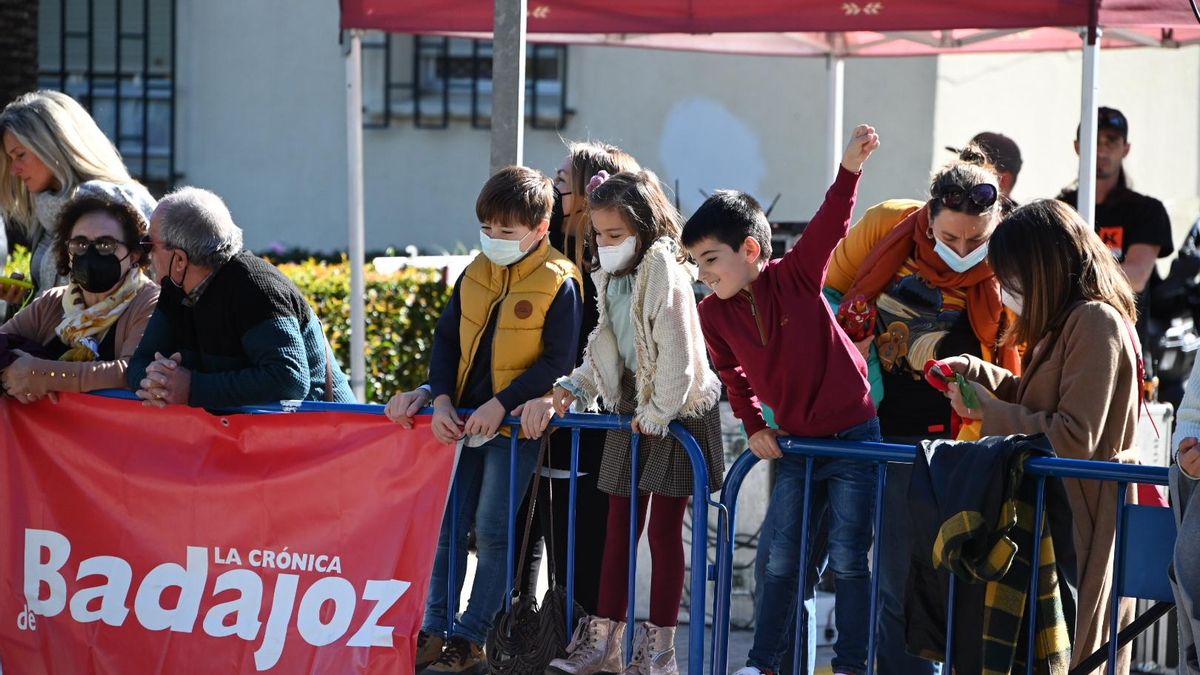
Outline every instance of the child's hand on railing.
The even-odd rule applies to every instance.
[[[752,435],[749,440],[749,447],[752,453],[758,458],[770,460],[781,458],[783,454],[778,444],[777,439],[781,432],[777,429],[768,428],[759,431]]]
[[[520,417],[522,430],[526,438],[539,439],[545,431],[554,413],[552,397],[547,396],[540,398],[532,399],[513,410],[512,415]]]
[[[466,421],[463,431],[467,435],[482,437],[494,436],[507,415],[504,405],[494,397],[486,403],[475,410]]]
[[[463,424],[448,396],[443,395],[436,398],[433,405],[434,411],[431,422],[431,428],[436,438],[442,443],[453,444],[463,437]]]
[[[555,412],[561,416],[565,416],[576,399],[576,396],[563,387],[555,386],[552,392],[552,404]]]

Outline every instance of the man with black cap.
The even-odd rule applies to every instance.
[[[1124,114],[1114,108],[1102,107],[1098,109],[1098,128],[1096,168],[1096,194],[1095,229],[1121,265],[1137,296],[1139,311],[1137,331],[1144,342],[1146,334],[1146,318],[1148,306],[1146,291],[1155,269],[1156,259],[1170,255],[1174,250],[1170,220],[1165,208],[1159,200],[1130,190],[1122,165],[1131,148],[1128,139],[1129,125]],[[1077,208],[1077,188],[1063,189],[1057,198]],[[1079,153],[1078,128],[1074,148]]]
[[[969,142],[979,147],[992,163],[1000,178],[999,188],[1002,195],[1009,198],[1022,166],[1022,157],[1018,146],[1011,138],[999,133],[985,131],[977,134]],[[947,146],[946,150],[959,154],[961,149]]]

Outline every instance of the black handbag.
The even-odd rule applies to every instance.
[[[543,512],[550,515],[545,530],[547,557],[549,565],[549,587],[539,605],[533,594],[523,592],[524,562],[528,547],[533,518],[535,514],[542,466],[549,443],[549,434],[542,438],[532,490],[517,570],[510,593],[512,598],[511,608],[497,613],[486,642],[486,650],[489,672],[495,675],[543,675],[552,659],[565,657],[568,640],[566,617],[567,595],[565,589],[557,584],[553,532],[553,487],[550,488],[550,500]],[[574,616],[578,618],[586,615],[583,609],[576,601]]]

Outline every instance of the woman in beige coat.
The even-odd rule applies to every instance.
[[[1023,376],[1017,377],[1002,368],[970,356],[952,358],[954,367],[972,381],[979,407],[967,407],[957,386],[952,384],[949,394],[954,409],[965,418],[981,419],[983,435],[1046,434],[1059,457],[1137,463],[1135,441],[1140,399],[1140,360],[1133,325],[1136,315],[1132,289],[1108,249],[1073,209],[1055,200],[1040,200],[1018,209],[1000,224],[990,240],[989,261],[1000,282],[1005,304],[1019,316],[1009,339],[1032,346],[1023,357]],[[1072,667],[1100,647],[1109,635],[1117,492],[1115,483],[1067,479],[1064,483],[1072,511],[1077,562],[1077,619],[1072,644]],[[1121,600],[1121,626],[1133,619],[1133,600]],[[1129,648],[1120,652],[1117,673],[1129,673]]]

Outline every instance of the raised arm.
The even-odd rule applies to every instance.
[[[863,163],[879,145],[879,139],[873,128],[867,125],[859,125],[854,131],[852,139],[847,147],[833,185],[828,189],[824,201],[795,246],[785,254],[782,266],[801,285],[818,292],[824,284],[826,274],[834,249],[846,235],[849,229]]]

